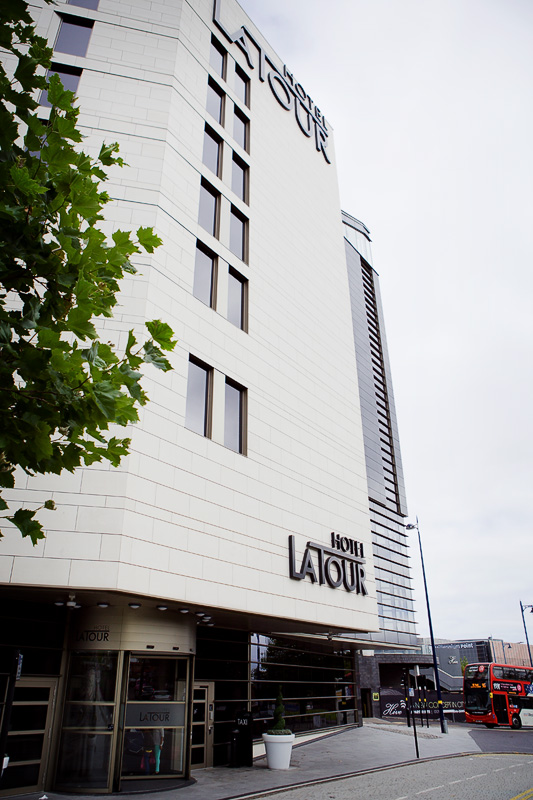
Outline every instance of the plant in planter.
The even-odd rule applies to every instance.
[[[291,753],[295,735],[286,726],[284,715],[285,709],[284,709],[282,692],[280,687],[276,702],[274,713],[274,726],[262,735],[265,745],[268,769],[288,769],[290,765]]]

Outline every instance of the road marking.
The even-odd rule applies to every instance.
[[[529,799],[533,797],[533,789],[530,789],[518,795],[513,798],[510,799],[512,800],[531,800]]]
[[[416,795],[420,795],[439,789],[444,788],[444,786],[442,784],[441,786],[431,787],[427,789],[417,792]]]
[[[493,772],[503,771],[504,770],[508,768],[509,767],[501,767],[503,768],[498,768],[493,770]]]
[[[474,775],[466,778],[465,780],[470,780],[485,776],[488,774],[486,773],[482,773],[480,774]]]
[[[462,778],[461,780],[458,780],[450,781],[449,784],[450,785],[461,783],[463,782]]]

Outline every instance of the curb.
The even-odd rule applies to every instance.
[[[296,783],[282,785],[271,789],[262,790],[258,792],[244,793],[236,795],[229,795],[218,800],[253,800],[256,798],[266,797],[290,790],[320,785],[355,777],[362,775],[370,774],[407,766],[432,762],[439,760],[476,756],[486,754],[472,751],[456,753],[417,759],[401,762],[384,766],[365,769]],[[505,753],[502,755],[514,755],[513,753]]]

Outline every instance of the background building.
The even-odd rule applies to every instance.
[[[380,695],[383,689],[400,686],[412,669],[431,664],[431,656],[420,654],[417,639],[408,539],[404,524],[407,511],[399,438],[378,275],[372,265],[370,232],[364,224],[344,212],[343,219],[359,389],[363,425],[364,447],[368,484],[368,499],[370,514],[380,630],[365,637],[375,645],[375,650],[361,650],[358,657],[362,710],[365,716],[380,715]]]
[[[252,711],[255,736],[267,728],[280,684],[294,731],[358,724],[356,650],[411,645],[414,625],[405,539],[401,521],[405,512],[396,427],[380,307],[373,270],[349,242],[347,271],[331,126],[316,102],[280,60],[234,0],[180,0],[126,4],[121,0],[81,0],[34,8],[39,31],[55,44],[53,69],[78,96],[85,149],[97,153],[103,140],[118,141],[128,168],[111,172],[106,230],[152,224],[165,244],[137,262],[141,275],[124,282],[118,314],[102,323],[106,337],[124,345],[129,329],[157,316],[172,325],[178,339],[171,374],[145,376],[150,402],[132,433],[131,454],[118,470],[99,465],[60,477],[20,478],[11,500],[33,507],[52,495],[59,509],[46,519],[47,539],[34,548],[13,531],[0,546],[3,715],[10,764],[1,785],[4,793],[52,787],[65,791],[110,792],[124,782],[182,779],[194,767],[226,763],[235,714]],[[354,340],[354,321],[362,307],[370,308],[365,341]],[[345,232],[350,242],[364,227],[345,214]],[[48,114],[45,93],[40,114]]]
[[[531,666],[531,661],[526,643],[511,643],[489,637],[485,639],[471,640],[438,640],[436,647],[439,666],[439,680],[444,691],[455,692],[463,692],[463,673],[465,664],[491,662],[501,664],[511,664],[515,666]],[[430,641],[426,637],[420,640],[422,652],[430,653]],[[427,678],[433,682],[432,672],[423,671]]]

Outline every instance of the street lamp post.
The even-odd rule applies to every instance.
[[[525,620],[524,613],[525,609],[531,609],[531,613],[533,613],[533,605],[529,604],[525,605],[520,601],[520,605],[523,623],[525,634],[526,642],[530,664],[531,667],[533,667],[533,662],[530,648]]]
[[[430,638],[432,651],[435,680],[435,684],[437,693],[438,706],[440,723],[442,733],[448,733],[447,724],[444,718],[442,696],[438,670],[437,658],[433,632],[428,591],[425,570],[423,554],[420,531],[418,521],[418,517],[416,517],[416,524],[406,524],[406,530],[417,530],[421,561],[424,586],[429,626]]]

